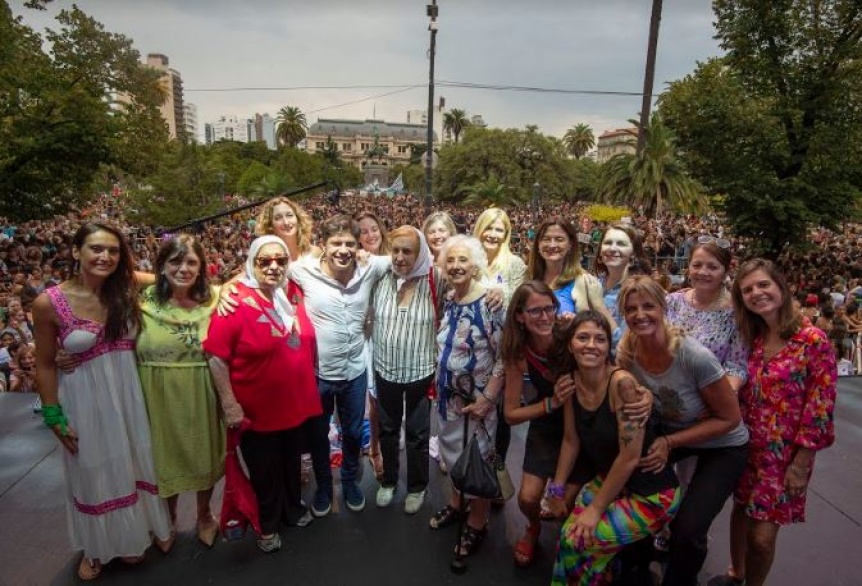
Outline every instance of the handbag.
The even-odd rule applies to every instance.
[[[227,447],[225,459],[225,481],[222,508],[220,518],[220,528],[225,539],[230,541],[242,539],[249,525],[259,536],[260,532],[259,515],[257,498],[252,486],[241,465],[237,451],[242,433],[249,427],[250,422],[245,418],[239,428],[235,429],[231,428],[227,430]]]
[[[499,488],[499,495],[496,497],[505,501],[510,499],[515,493],[515,489],[510,475],[505,462],[495,449],[493,457],[493,465],[497,479]]]
[[[500,493],[500,486],[495,468],[482,455],[476,430],[449,473],[455,488],[462,493],[472,495],[479,498],[497,498]]]

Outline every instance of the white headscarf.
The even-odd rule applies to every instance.
[[[258,253],[263,246],[269,244],[277,244],[283,248],[289,258],[289,252],[286,245],[279,237],[272,235],[265,235],[255,239],[251,244],[246,261],[245,268],[245,277],[240,281],[250,288],[261,289],[261,286],[255,276],[254,269],[254,264]],[[295,310],[288,300],[282,283],[273,293],[273,302],[276,312],[281,319],[284,326],[287,332],[291,332],[293,328]]]
[[[428,275],[433,265],[433,257],[424,235],[421,231],[411,225],[410,228],[417,234],[419,241],[419,247],[416,260],[408,275],[402,277],[396,272],[393,265],[393,272],[396,277],[396,290],[400,291],[401,287],[407,282],[414,278]]]

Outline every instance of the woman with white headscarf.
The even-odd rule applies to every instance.
[[[283,241],[277,236],[262,236],[252,242],[246,263],[244,276],[237,284],[238,308],[227,316],[212,316],[207,338],[203,344],[218,392],[227,426],[234,427],[248,419],[249,427],[242,437],[240,446],[258,502],[261,528],[257,546],[266,553],[280,550],[279,523],[304,526],[312,519],[302,501],[300,476],[301,426],[307,419],[322,413],[314,372],[315,340],[314,331],[302,305],[294,307],[289,300],[294,285],[285,280],[290,253]]]
[[[381,449],[383,457],[383,473],[376,499],[378,506],[385,507],[392,502],[399,476],[399,435],[403,414],[406,422],[407,495],[404,506],[406,514],[415,514],[422,505],[428,480],[430,421],[430,401],[427,395],[434,377],[437,354],[436,344],[437,316],[442,298],[444,285],[441,273],[433,265],[433,258],[422,232],[411,226],[401,226],[389,234],[393,270],[376,284],[372,304],[374,315],[373,337],[375,378],[378,395]]]

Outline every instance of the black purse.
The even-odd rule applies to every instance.
[[[452,469],[449,473],[454,487],[460,492],[480,498],[498,498],[500,494],[500,487],[495,468],[483,458],[476,430]]]

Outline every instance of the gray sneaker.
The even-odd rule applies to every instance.
[[[417,513],[420,509],[424,501],[425,491],[408,493],[405,501],[404,508],[405,513],[411,515]]]
[[[391,503],[393,499],[395,491],[395,487],[380,486],[377,492],[376,497],[376,503],[378,507],[388,507]]]
[[[262,537],[257,540],[257,546],[263,553],[273,553],[279,551],[282,545],[280,537],[278,533],[274,533],[271,537]]]

